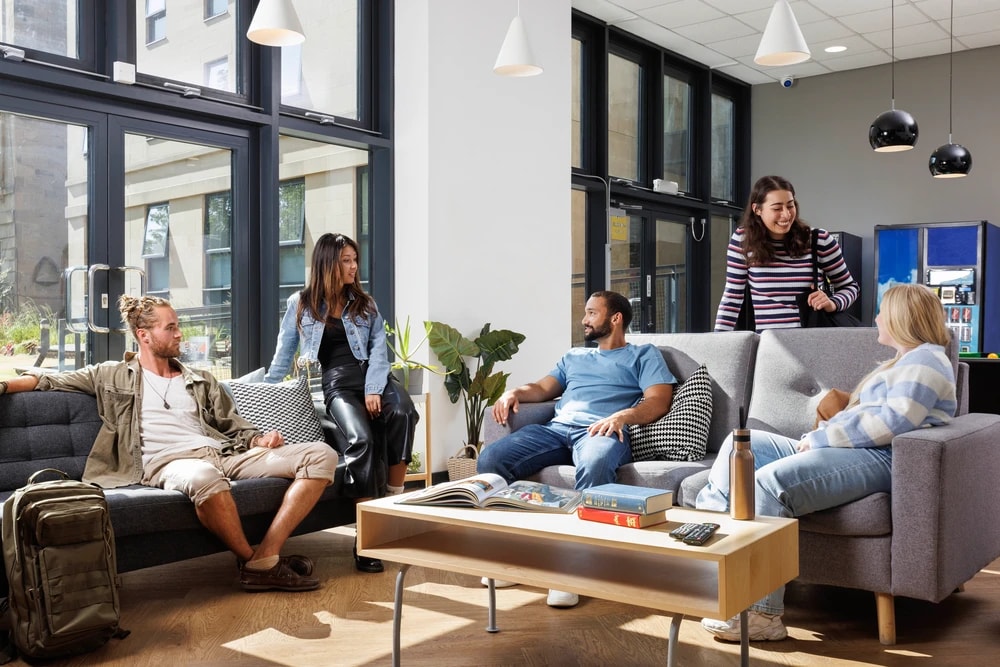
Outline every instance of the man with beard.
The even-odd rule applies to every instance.
[[[192,499],[199,521],[237,555],[241,586],[248,591],[270,590],[303,591],[317,589],[319,581],[311,576],[314,564],[305,556],[280,556],[280,550],[294,529],[313,508],[326,487],[333,482],[338,454],[324,442],[285,444],[280,432],[261,433],[255,426],[238,415],[231,397],[209,373],[186,367],[178,361],[182,336],[177,315],[167,300],[150,296],[121,296],[118,309],[139,345],[139,353],[127,352],[122,362],[106,362],[59,374],[28,374],[0,384],[0,393],[36,390],[76,391],[95,395],[103,424],[87,460],[82,480],[107,489],[136,483],[184,492]],[[254,549],[247,541],[230,489],[230,480],[261,477],[280,477],[294,480],[285,492],[283,502],[261,543]]]
[[[651,345],[636,346],[625,342],[625,332],[632,318],[631,304],[623,295],[609,291],[598,291],[588,299],[583,320],[585,339],[598,345],[570,349],[550,373],[536,382],[523,385],[504,393],[493,406],[493,416],[499,424],[505,424],[509,413],[518,411],[519,402],[542,402],[558,398],[553,419],[545,424],[528,425],[484,448],[478,460],[477,471],[498,474],[509,482],[526,478],[550,465],[576,465],[575,489],[582,489],[616,481],[616,468],[632,461],[626,426],[652,423],[666,414],[670,407],[676,378],[670,373],[659,350]],[[554,590],[549,592],[548,605],[569,608],[578,602],[577,595]]]

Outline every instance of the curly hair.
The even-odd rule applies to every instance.
[[[122,293],[118,300],[118,306],[122,321],[126,323],[134,337],[137,330],[151,328],[159,319],[155,312],[156,308],[165,306],[171,307],[170,302],[164,298],[153,296],[143,296],[137,297]]]
[[[773,246],[764,222],[754,209],[761,206],[769,193],[778,190],[788,191],[795,197],[794,185],[783,177],[771,175],[759,178],[754,185],[739,223],[744,233],[742,250],[750,266],[765,266],[771,264],[775,259]],[[799,206],[796,198],[796,217],[783,241],[787,253],[793,257],[801,257],[811,250],[810,228],[799,216]]]

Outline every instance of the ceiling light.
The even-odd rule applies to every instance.
[[[828,53],[839,53],[847,50],[847,47],[842,45],[834,45],[827,47],[823,50]]]
[[[790,6],[786,0],[777,0],[774,5],[760,42],[754,61],[757,65],[772,66],[784,66],[804,62],[810,58],[811,54]]]
[[[504,76],[524,77],[537,75],[543,72],[543,68],[536,64],[529,44],[524,24],[520,16],[520,4],[518,0],[517,13],[510,24],[494,66],[494,72]]]
[[[247,37],[250,41],[266,46],[291,46],[304,42],[305,38],[301,23],[292,5],[290,0],[260,0],[247,32]]]
[[[890,0],[891,8],[891,105],[890,110],[880,113],[872,123],[869,130],[869,143],[876,152],[898,152],[912,149],[917,141],[919,133],[917,124],[912,115],[905,111],[896,109],[894,97],[894,67],[895,63],[894,48],[894,0]]]
[[[931,173],[935,178],[955,178],[967,176],[971,170],[972,164],[971,153],[964,147],[952,142],[953,72],[953,18],[954,0],[951,3],[949,30],[949,134],[948,143],[937,148],[930,157],[928,166]]]

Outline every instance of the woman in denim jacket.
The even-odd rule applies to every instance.
[[[408,394],[390,374],[384,321],[373,298],[365,293],[357,279],[359,250],[355,241],[343,235],[327,233],[318,238],[313,253],[308,287],[289,297],[279,333],[275,353],[265,378],[265,382],[278,383],[289,374],[297,350],[299,368],[318,365],[322,370],[322,388],[327,413],[336,425],[336,446],[345,463],[343,493],[359,500],[402,492],[407,465],[410,461],[415,428],[419,417]],[[380,573],[384,568],[379,560],[360,557],[354,552],[357,570]]]

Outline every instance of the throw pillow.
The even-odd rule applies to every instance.
[[[252,423],[263,432],[280,431],[288,444],[307,442],[324,442],[324,436],[309,389],[306,378],[302,377],[277,384],[259,383],[247,383],[235,380],[228,383],[240,415]]]
[[[681,384],[674,395],[670,410],[665,416],[650,424],[629,426],[631,448],[634,461],[661,460],[686,461],[699,461],[705,459],[713,407],[711,378],[703,364],[685,381]]]

